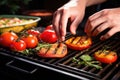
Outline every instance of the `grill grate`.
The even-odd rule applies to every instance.
[[[120,57],[120,42],[118,37],[120,36],[117,35],[105,41],[101,41],[97,38],[99,38],[99,36],[95,38],[93,38],[93,44],[89,49],[81,51],[76,51],[68,49],[68,55],[65,57],[61,59],[49,59],[41,58],[35,55],[31,56],[26,56],[19,53],[9,51],[8,49],[0,48],[0,52],[1,52],[0,54],[14,58],[19,59],[17,58],[22,58],[18,60],[20,60],[24,61],[28,60],[29,62],[27,63],[31,62],[35,63],[45,65],[45,66],[54,68],[59,70],[59,72],[63,71],[71,74],[75,74],[74,75],[70,75],[70,76],[80,78],[80,76],[87,77],[88,79],[97,80],[116,80],[116,79],[120,80],[120,60],[118,57],[118,59],[115,63],[111,64],[102,64],[103,69],[101,70],[99,70],[95,68],[87,66],[81,65],[76,65],[72,62],[72,58],[74,57],[78,58],[80,55],[85,54],[93,55],[93,53],[99,49],[102,49],[103,46],[108,45],[112,47],[111,49],[117,51],[119,57]],[[68,33],[66,39],[72,36],[70,33]],[[38,66],[40,65],[35,65]],[[33,64],[31,63],[29,63],[31,64]]]
[[[120,72],[119,68],[120,70],[120,61],[119,57],[118,59],[115,63],[111,64],[102,64],[103,69],[101,70],[97,70],[99,69],[93,68],[88,66],[80,65],[79,66],[74,64],[73,62],[72,64],[72,58],[73,56],[74,57],[78,58],[80,55],[85,54],[93,55],[94,52],[100,49],[102,49],[102,47],[106,45],[111,46],[111,50],[113,50],[117,51],[118,55],[120,54],[119,52],[120,50],[120,44],[119,40],[113,39],[113,38],[106,41],[100,41],[96,39],[95,40],[92,46],[87,50],[81,51],[77,51],[73,53],[76,53],[72,55],[72,57],[67,57],[69,58],[63,58],[65,59],[61,61],[57,64],[60,66],[65,68],[66,71],[66,68],[69,72],[69,70],[73,70],[71,71],[78,75],[81,75],[81,73],[85,73],[84,77],[85,76],[87,75],[85,74],[88,74],[90,78],[99,80],[109,80],[111,79],[114,80],[114,77],[116,77],[120,75],[119,72],[120,74],[119,70]],[[113,79],[112,78],[113,76]]]

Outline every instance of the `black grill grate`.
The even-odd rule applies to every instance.
[[[120,61],[119,57],[118,59],[115,63],[111,64],[102,64],[103,69],[102,70],[98,70],[98,69],[87,66],[81,65],[77,66],[73,63],[72,62],[72,57],[74,57],[78,58],[80,55],[88,53],[87,54],[93,55],[93,53],[99,49],[102,49],[103,46],[107,45],[111,46],[111,50],[113,50],[117,51],[118,55],[120,54],[119,52],[120,50],[120,44],[119,40],[112,38],[106,41],[100,41],[96,39],[95,39],[93,44],[88,50],[80,51],[75,51],[73,55],[70,57],[66,58],[58,63],[58,65],[65,68],[66,71],[66,68],[69,72],[69,70],[73,70],[71,71],[78,75],[81,75],[81,73],[85,73],[84,77],[85,75],[86,77],[86,73],[90,78],[101,80],[110,80],[110,79],[114,80],[115,77],[118,77],[119,79],[120,75],[119,73],[120,69],[119,71],[120,67]]]

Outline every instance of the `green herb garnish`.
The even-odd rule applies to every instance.
[[[32,48],[34,49],[30,48],[20,52],[24,55],[33,55],[33,54],[38,52],[41,48],[50,48],[51,46],[51,44],[47,43],[40,43],[36,46],[38,47]]]
[[[76,63],[78,65],[83,64],[81,65],[86,65],[92,67],[94,67],[98,69],[102,69],[102,67],[103,66],[97,65],[101,63],[98,61],[94,61],[93,57],[92,57],[89,55],[85,54],[81,56],[80,55],[79,59],[76,59],[76,57],[73,57],[72,62]]]

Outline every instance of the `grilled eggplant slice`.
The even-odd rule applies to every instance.
[[[70,38],[65,41],[65,42],[68,47],[69,48],[75,50],[83,50],[89,48],[92,44],[92,39],[89,37],[85,35],[83,36],[75,36]]]
[[[66,54],[67,56],[67,46],[63,43],[56,43],[52,44],[49,45],[52,45],[48,47],[44,47],[40,48],[37,54],[38,56],[46,58],[63,58]]]

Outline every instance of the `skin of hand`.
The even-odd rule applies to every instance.
[[[109,38],[115,34],[116,33],[120,31],[120,21],[119,23],[120,19],[120,8],[114,8],[110,9],[104,9],[94,14],[89,17],[85,26],[85,33],[86,31],[87,35],[92,36],[96,36],[100,33],[107,29],[109,29],[109,31],[101,36],[100,39],[101,40],[105,40]]]
[[[86,0],[71,0],[71,1],[59,8],[53,15],[53,19],[52,23],[56,33],[58,37],[59,40],[60,38],[60,41],[64,41],[65,39],[66,31],[68,20],[72,21],[71,22],[70,28],[70,32],[73,34],[76,34],[76,30],[79,24],[82,20],[84,16],[86,4]]]

